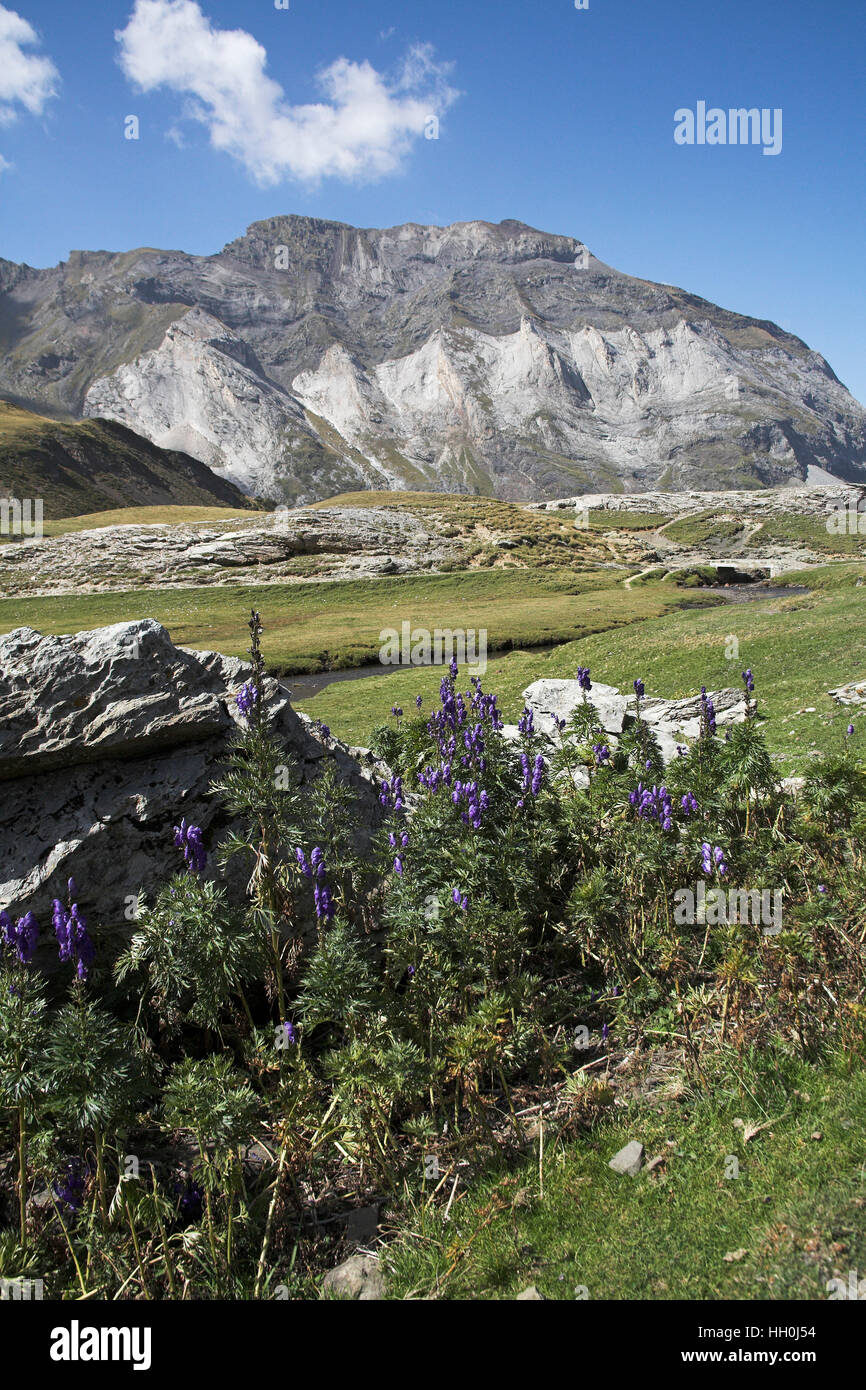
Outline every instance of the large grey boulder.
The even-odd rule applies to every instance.
[[[569,719],[573,712],[586,700],[594,706],[599,722],[606,732],[617,734],[622,731],[628,703],[626,697],[620,694],[618,688],[600,683],[592,682],[592,689],[587,693],[582,690],[577,680],[561,679],[541,679],[528,686],[523,694],[526,703],[536,714],[536,725],[548,732],[552,729],[554,718]]]
[[[576,679],[542,679],[532,684],[522,692],[526,705],[533,712],[535,729],[556,745],[562,740],[555,720],[569,719],[585,700],[594,707],[598,723],[611,747],[615,746],[624,729],[635,721],[638,712],[635,694],[623,695],[618,688],[593,681],[591,691],[585,694]],[[678,757],[678,750],[699,736],[700,729],[700,695],[678,700],[669,700],[653,697],[642,699],[640,706],[641,718],[651,727],[666,765]],[[745,721],[747,715],[747,701],[743,689],[727,688],[707,694],[714,704],[717,727]],[[511,742],[521,738],[516,725],[505,725],[502,735]],[[588,776],[578,768],[574,779],[577,786],[588,786]]]
[[[68,877],[75,877],[84,911],[99,924],[110,925],[130,920],[130,904],[141,889],[149,895],[181,865],[171,832],[181,818],[201,826],[208,846],[230,826],[225,811],[208,789],[224,768],[228,737],[240,722],[234,696],[251,673],[249,666],[234,658],[176,648],[163,626],[151,620],[141,620],[69,636],[45,636],[22,627],[0,639],[0,906],[47,916],[53,897],[64,897]],[[274,732],[297,763],[303,785],[309,785],[329,758],[358,798],[364,838],[378,818],[374,759],[356,759],[343,745],[318,737],[310,720],[292,710],[285,691],[270,679],[265,689]]]

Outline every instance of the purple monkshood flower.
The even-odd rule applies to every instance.
[[[633,686],[638,702],[645,696],[645,689],[644,682],[639,679],[634,679]]]
[[[296,1030],[293,1024],[289,1021],[285,1021],[282,1026],[288,1045],[293,1045],[297,1044],[298,1039]]]
[[[610,762],[610,750],[607,744],[602,745],[596,744],[593,748],[595,760],[597,766],[602,766]]]
[[[260,692],[253,682],[248,681],[242,687],[236,697],[236,704],[239,711],[243,717],[247,718],[252,710],[259,701],[260,697]]]
[[[709,735],[714,735],[716,732],[716,719],[713,701],[707,697],[706,687],[702,687],[700,703],[701,711],[701,719],[703,731]]]
[[[534,732],[534,714],[531,708],[525,707],[522,715],[518,723],[518,729],[521,734],[530,735]]]
[[[826,894],[827,889],[825,884],[817,884],[817,891],[822,894]]]
[[[745,686],[747,693],[751,694],[754,690],[754,683],[753,674],[751,668],[749,668],[742,672],[741,677]]]
[[[609,1026],[607,1022],[604,1022],[602,1029],[602,1038],[603,1042],[607,1042],[609,1035]]]
[[[708,842],[703,842],[701,848],[702,868],[705,875],[711,875],[715,867],[720,875],[725,875],[727,871],[727,866],[724,859],[724,850],[719,846],[712,847]]]
[[[592,689],[590,677],[590,668],[577,667],[577,677],[578,683],[582,691],[587,692]]]
[[[199,873],[204,871],[207,863],[207,855],[202,842],[202,832],[199,826],[188,825],[183,818],[180,825],[174,827],[175,834],[174,843],[176,847],[183,850],[185,862],[190,873]]]
[[[32,912],[28,912],[14,923],[8,912],[2,911],[0,915],[0,938],[17,956],[20,963],[28,964],[35,953],[39,930],[35,916]]]
[[[666,786],[647,788],[640,782],[638,787],[629,794],[628,800],[640,820],[656,820],[666,833],[673,829],[672,808],[669,791]]]
[[[308,860],[301,846],[295,849],[295,857],[299,868],[304,877],[314,882],[314,902],[317,919],[331,920],[335,912],[335,908],[330,890],[326,883],[326,869],[323,850],[318,846],[314,846]]]
[[[317,885],[314,890],[314,902],[316,915],[319,920],[331,921],[335,914],[335,906],[329,888],[325,885]]]
[[[391,711],[392,715],[398,718],[398,719],[403,716],[403,712],[402,708],[396,706],[392,706]]]
[[[380,793],[379,798],[381,805],[387,809],[393,807],[396,812],[404,808],[402,777],[396,776],[392,782],[384,781],[380,784]]]
[[[403,861],[398,855],[394,860],[393,867],[395,872],[398,876],[402,876],[404,871]]]
[[[202,1216],[204,1194],[203,1190],[190,1176],[186,1176],[183,1181],[178,1180],[174,1184],[174,1190],[178,1200],[179,1213],[187,1223],[197,1221]]]
[[[452,658],[449,666],[449,670],[452,680],[456,680],[459,669],[456,658]]]
[[[688,792],[681,798],[681,805],[682,809],[686,815],[693,815],[698,813],[698,804],[694,794]]]
[[[423,702],[423,698],[420,694],[415,697],[415,702],[416,708],[421,709]]]
[[[331,731],[329,727],[318,719],[313,726],[324,743],[331,739]]]
[[[465,895],[461,895],[459,889],[455,888],[452,891],[452,899],[454,903],[464,911],[468,909],[469,903],[469,898]]]
[[[535,759],[530,790],[533,797],[537,797],[540,790],[546,764],[544,759],[541,754],[538,754]]]
[[[59,899],[53,899],[52,920],[59,948],[59,957],[61,961],[75,963],[78,980],[86,980],[90,966],[95,956],[95,949],[87,931],[86,920],[80,912],[77,904],[73,903],[68,910]]]
[[[410,978],[414,976],[417,968],[413,965],[409,965],[407,968],[407,973]]]
[[[85,1182],[88,1172],[87,1166],[81,1158],[73,1158],[67,1163],[64,1171],[52,1184],[53,1191],[60,1206],[72,1212],[78,1212],[83,1206]]]
[[[78,892],[76,883],[73,877],[70,877],[67,882],[67,886],[68,900],[71,901],[77,900]]]
[[[846,732],[847,736],[852,736],[855,731],[854,724],[848,724]]]

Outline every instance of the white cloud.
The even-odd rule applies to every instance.
[[[39,44],[38,36],[30,24],[17,13],[0,4],[0,125],[11,124],[19,114],[18,108],[22,107],[33,116],[41,115],[47,103],[58,91],[59,75],[52,61],[44,56],[25,53],[24,49]]]
[[[324,101],[305,105],[290,105],[280,84],[266,74],[267,52],[247,31],[216,29],[195,0],[137,0],[125,29],[117,32],[121,65],[128,79],[145,92],[165,86],[187,98],[185,113],[207,126],[213,146],[240,161],[257,183],[270,186],[290,177],[313,183],[325,175],[365,180],[394,172],[433,114],[440,117],[458,95],[447,83],[449,65],[435,64],[430,46],[420,45],[411,50],[398,77],[389,82],[366,61],[358,63],[340,57],[317,75]]]

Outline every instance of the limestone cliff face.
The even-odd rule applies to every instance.
[[[9,353],[0,367],[0,392],[69,411],[119,420],[160,445],[184,450],[245,489],[274,499],[305,503],[347,489],[388,487],[480,491],[516,500],[542,500],[580,491],[755,487],[810,480],[817,469],[852,482],[866,480],[866,415],[819,354],[773,324],[731,313],[677,289],[632,278],[601,263],[574,238],[548,235],[515,222],[364,230],[302,217],[261,221],[215,256],[197,257],[177,252],[77,253],[56,269],[41,271],[0,262],[0,315],[15,327]]]

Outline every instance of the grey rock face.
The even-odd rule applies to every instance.
[[[376,1301],[385,1298],[386,1286],[377,1258],[363,1254],[355,1254],[327,1274],[323,1282],[323,1293],[329,1293],[340,1298],[362,1301]]]
[[[64,897],[67,877],[75,877],[86,912],[104,926],[123,923],[130,900],[142,890],[149,895],[180,867],[171,828],[183,818],[202,827],[206,845],[229,825],[209,788],[224,764],[227,737],[239,718],[233,698],[251,669],[233,658],[176,648],[160,624],[144,620],[65,637],[46,637],[24,627],[0,638],[0,906],[47,915],[53,896]],[[294,712],[281,688],[269,680],[266,691],[274,731],[297,761],[304,784],[312,781],[329,757],[360,802],[360,822],[369,827],[377,822],[374,760],[358,761],[339,743],[322,744],[308,719]]]
[[[157,443],[182,449],[257,494],[299,503],[360,486],[491,492],[514,501],[551,498],[579,490],[765,486],[808,480],[815,470],[856,481],[866,479],[866,416],[818,353],[775,325],[728,312],[675,288],[628,277],[599,261],[575,238],[545,234],[515,222],[363,229],[301,217],[279,217],[253,224],[245,235],[210,257],[145,249],[125,254],[74,252],[67,262],[46,271],[0,261],[0,311],[12,334],[0,367],[0,391],[51,408],[118,420]]]
[[[844,705],[859,705],[866,704],[866,680],[852,681],[846,685],[828,692],[837,703]]]
[[[609,1162],[608,1166],[614,1171],[622,1175],[637,1176],[640,1172],[643,1164],[644,1146],[636,1141],[631,1141],[619,1151]]]
[[[96,529],[0,546],[0,594],[59,594],[159,587],[199,587],[216,583],[280,583],[303,577],[306,565],[313,556],[317,572],[333,578],[363,578],[385,573],[407,573],[432,569],[461,554],[466,545],[441,534],[441,522],[424,520],[404,509],[342,507],[299,510],[279,508],[274,512],[213,524],[146,524]]]

